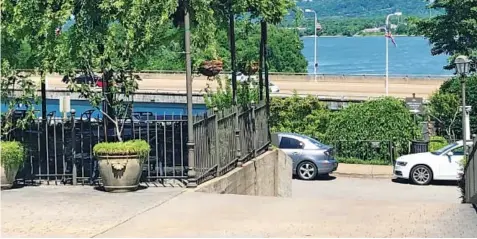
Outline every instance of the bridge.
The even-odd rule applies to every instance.
[[[269,80],[280,88],[280,92],[272,95],[277,96],[288,96],[297,93],[303,95],[311,95],[326,99],[331,99],[339,101],[360,101],[383,96],[385,93],[385,77],[381,75],[316,75],[316,76],[305,74],[270,74]],[[400,98],[409,97],[414,94],[418,97],[428,98],[434,92],[439,89],[440,85],[451,76],[389,76],[389,95]],[[179,73],[146,73],[138,73],[143,80],[139,84],[139,89],[138,93],[174,93],[185,94],[185,74]],[[195,75],[193,79],[193,91],[197,94],[202,94],[207,85],[216,90],[217,82],[207,80],[205,76]],[[49,75],[46,79],[47,90],[66,90],[66,85],[61,81],[62,77],[58,75]],[[35,76],[35,80],[39,81],[39,77]],[[228,75],[222,75],[223,79]]]

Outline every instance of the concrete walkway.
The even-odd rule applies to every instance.
[[[1,192],[2,237],[472,237],[477,235],[477,215],[471,206],[460,204],[458,199],[432,200],[432,193],[442,193],[438,186],[432,190],[423,199],[418,186],[410,190],[411,185],[395,184],[389,180],[380,179],[338,178],[331,181],[316,181],[306,182],[295,180],[293,190],[299,192],[295,198],[258,197],[250,196],[209,194],[192,192],[181,188],[159,188],[153,187],[133,193],[121,194],[104,193],[87,186],[68,187],[68,186],[28,187]],[[346,196],[351,189],[354,194],[368,195],[361,198]],[[392,197],[389,192],[400,194],[411,192],[405,197]],[[319,191],[336,191],[336,193],[327,192],[327,196],[320,196]],[[385,197],[372,197],[372,193],[380,194],[386,193]],[[457,195],[453,187],[448,190],[451,195]],[[362,191],[359,187],[367,189]]]

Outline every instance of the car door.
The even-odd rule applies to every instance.
[[[458,146],[444,153],[441,157],[442,157],[440,161],[440,177],[442,177],[442,179],[447,179],[452,180],[457,179],[459,178],[458,173],[460,166],[460,164],[464,157],[464,147],[462,146]]]
[[[280,142],[279,148],[283,150],[292,160],[293,162],[293,167],[296,168],[297,164],[302,160],[304,143],[296,139],[290,137],[284,136],[282,136]]]

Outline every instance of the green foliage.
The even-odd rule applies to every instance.
[[[419,132],[417,126],[414,122],[411,114],[405,106],[404,102],[394,98],[389,97],[380,99],[368,101],[363,103],[350,105],[337,113],[328,126],[326,133],[327,138],[326,142],[347,141],[356,142],[366,140],[387,141],[391,141],[395,144],[396,153],[400,154],[407,153],[407,146],[409,141],[417,137]],[[380,144],[380,148],[375,154],[368,157],[370,159],[380,159],[389,157],[389,144]],[[364,155],[368,154],[368,147],[363,147],[357,148],[351,144],[346,144],[346,147],[341,147],[342,152],[347,150],[359,155]],[[356,151],[363,151],[362,153]]]
[[[456,138],[455,130],[459,124],[460,120],[459,107],[461,104],[459,100],[459,96],[455,94],[450,93],[436,92],[430,97],[428,107],[427,105],[426,113],[430,116],[431,120],[435,121],[438,128],[444,131],[440,133],[449,139],[449,140],[454,141]]]
[[[449,109],[458,109],[462,104],[462,89],[460,79],[460,77],[453,77],[442,84],[439,90],[439,93],[444,94],[453,95],[453,98],[458,101],[450,100]],[[477,92],[477,75],[474,74],[466,78],[466,104],[475,107],[477,104],[477,94],[474,93]],[[471,110],[469,115],[470,117],[470,124],[471,134],[476,133],[477,125],[477,110]],[[459,111],[454,124],[452,128],[453,131],[455,131],[455,135],[462,135],[461,128],[462,122],[461,118],[461,114]],[[442,117],[446,119],[451,119],[454,117],[452,111],[453,110],[446,110],[446,108],[442,108]],[[437,105],[436,108],[438,111],[441,105]]]
[[[204,100],[206,105],[209,109],[213,109],[217,108],[219,110],[227,109],[233,107],[232,94],[233,96],[232,88],[231,79],[222,80],[219,75],[214,78],[217,83],[217,88],[215,92],[209,86],[205,89]],[[259,102],[259,91],[258,86],[254,85],[253,87],[250,81],[244,82],[237,82],[237,104],[242,107],[247,108],[252,102],[257,103]]]
[[[14,141],[0,141],[0,162],[2,166],[6,167],[15,168],[21,166],[24,160],[24,149],[21,143]]]
[[[119,142],[104,142],[96,144],[93,149],[94,155],[98,156],[109,155],[132,155],[136,154],[145,159],[150,151],[150,145],[144,140],[129,140],[131,141]]]
[[[1,80],[0,84],[1,102],[7,106],[7,110],[1,113],[2,124],[0,130],[0,135],[5,136],[14,129],[19,128],[24,129],[29,123],[35,119],[34,104],[38,103],[38,98],[36,95],[35,83],[31,80],[27,74],[14,70],[9,66],[9,62],[3,59],[1,69]],[[20,119],[13,120],[14,113],[18,106],[22,106],[25,111],[25,116]]]
[[[387,160],[375,159],[369,160],[365,160],[357,158],[338,157],[336,157],[336,159],[339,163],[350,164],[356,164],[375,165],[389,165],[391,161]]]
[[[430,6],[434,9],[441,9],[445,13],[434,17],[430,19],[423,19],[417,22],[418,31],[430,40],[429,41],[433,45],[431,52],[434,55],[444,54],[449,55],[449,64],[443,68],[448,69],[453,69],[454,67],[453,61],[458,54],[468,55],[473,61],[477,60],[477,42],[472,39],[477,39],[477,11],[475,10],[477,7],[477,2],[474,0],[447,0],[443,1],[436,1]],[[476,70],[474,65],[472,71]]]
[[[433,152],[438,150],[444,147],[449,144],[448,143],[447,141],[444,137],[438,136],[433,136],[430,138],[429,147],[429,152]]]
[[[333,115],[331,111],[327,109],[326,105],[313,96],[301,97],[295,93],[293,96],[283,98],[275,97],[271,98],[270,113],[270,127],[272,132],[288,132],[304,134],[319,140],[323,140],[326,129]]]

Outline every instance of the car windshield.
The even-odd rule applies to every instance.
[[[432,154],[439,155],[440,155],[445,152],[454,147],[458,145],[457,143],[453,143],[453,144],[448,145],[436,151],[432,152]]]

